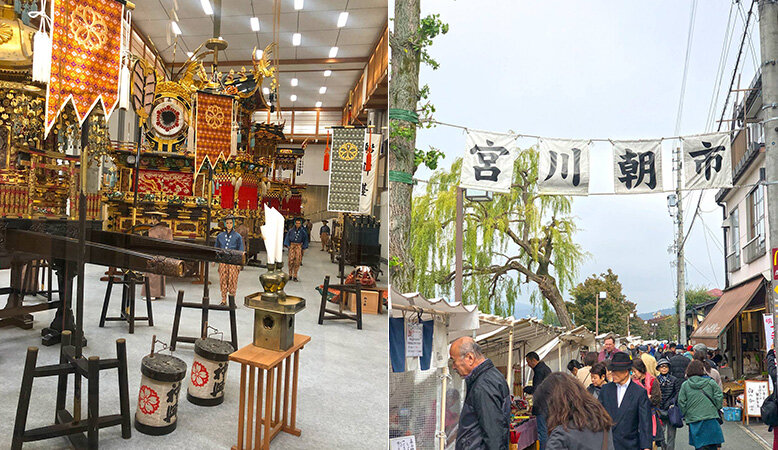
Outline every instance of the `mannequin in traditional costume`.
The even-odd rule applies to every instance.
[[[164,213],[155,211],[145,213],[150,217],[151,228],[147,231],[148,237],[167,240],[173,240],[173,232],[167,224],[161,221],[161,218],[168,216]],[[150,296],[155,299],[165,297],[165,276],[161,275],[149,273],[145,275],[149,279]],[[144,286],[142,295],[146,295]]]
[[[242,266],[237,265],[219,263],[218,271],[220,280],[221,301],[221,305],[227,305],[227,297],[228,295],[233,303],[236,293],[238,276]],[[244,242],[242,237],[234,228],[235,216],[229,215],[224,218],[225,231],[220,232],[216,238],[215,247],[222,249],[245,251]]]
[[[298,281],[298,274],[299,268],[302,264],[303,250],[309,247],[309,237],[306,229],[302,225],[302,218],[296,218],[293,226],[287,233],[284,240],[284,246],[288,248],[288,267],[291,280]]]

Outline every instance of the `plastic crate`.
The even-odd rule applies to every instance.
[[[741,408],[735,407],[724,407],[723,410],[724,420],[731,422],[741,422],[741,417],[742,412]]]

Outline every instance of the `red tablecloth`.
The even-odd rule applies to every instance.
[[[513,428],[514,433],[519,433],[517,449],[524,449],[535,444],[538,438],[537,425],[535,416],[531,418],[516,427]]]

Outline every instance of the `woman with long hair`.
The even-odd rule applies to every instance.
[[[579,381],[572,375],[559,372],[550,374],[539,387],[548,407],[547,425],[549,432],[549,438],[546,445],[546,450],[591,450],[614,449],[612,433],[613,422],[601,403],[585,390]]]
[[[699,450],[714,450],[725,441],[719,420],[719,414],[723,401],[723,394],[716,383],[706,372],[703,362],[696,359],[690,362],[686,372],[687,380],[682,384],[678,397],[678,404],[689,427],[689,444]]]

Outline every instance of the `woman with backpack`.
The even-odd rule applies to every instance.
[[[681,409],[689,429],[689,444],[698,450],[715,450],[724,440],[720,422],[719,412],[723,403],[723,393],[716,383],[706,372],[704,364],[698,360],[694,360],[688,365],[686,373],[687,379],[681,386],[678,398],[678,405]]]
[[[661,402],[658,411],[663,427],[666,430],[663,448],[667,450],[674,450],[676,430],[676,428],[669,423],[669,413],[670,407],[676,405],[680,387],[683,381],[670,374],[670,362],[663,358],[658,361],[657,366],[659,373],[657,380],[660,386],[661,394]]]
[[[641,359],[634,359],[633,366],[632,377],[634,381],[645,389],[648,395],[652,408],[651,412],[652,422],[652,434],[653,440],[658,446],[662,445],[664,438],[661,422],[658,417],[657,408],[661,405],[662,395],[661,388],[655,377],[649,373],[645,364]]]

